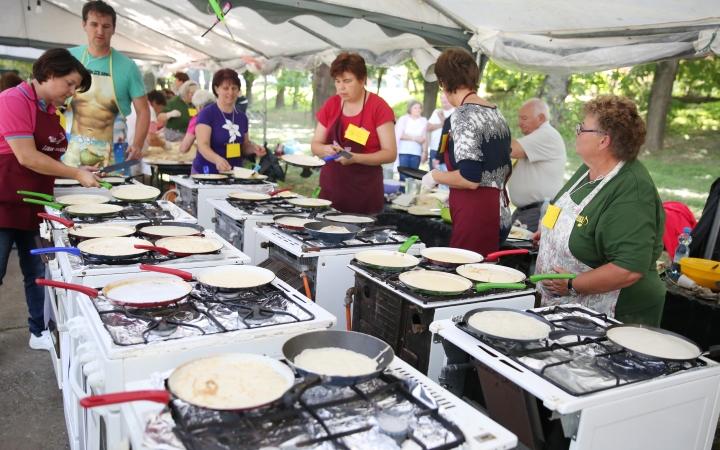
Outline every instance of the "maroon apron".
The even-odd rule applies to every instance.
[[[384,201],[383,175],[381,166],[371,166],[359,164],[344,165],[334,160],[324,165],[321,171],[319,183],[322,188],[319,197],[333,202],[332,206],[340,212],[362,214],[375,214],[383,211]],[[339,116],[328,129],[325,143],[331,145],[336,141],[341,147],[350,148],[351,153],[364,153],[365,146],[344,138],[345,131],[342,121],[343,102]],[[366,91],[360,121],[360,128],[362,126],[365,102],[368,96]]]
[[[27,168],[21,165],[14,153],[0,155],[0,177],[3,181],[3,189],[0,189],[0,228],[10,228],[26,230],[37,230],[41,220],[36,214],[45,210],[43,206],[23,202],[23,196],[17,194],[17,190],[23,190],[53,195],[55,176],[44,175]],[[67,142],[65,131],[60,124],[60,119],[57,114],[44,112],[37,103],[37,95],[33,85],[34,101],[36,108],[36,122],[33,134],[35,145],[37,150],[58,161],[67,149]]]

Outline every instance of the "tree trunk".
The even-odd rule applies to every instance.
[[[436,108],[439,89],[439,84],[437,81],[433,82],[424,81],[424,88],[423,111],[423,116],[429,119]]]
[[[330,67],[324,63],[314,69],[313,68],[312,84],[313,89],[312,108],[313,124],[317,124],[316,114],[322,106],[330,97],[336,93],[334,82],[330,76]]]
[[[292,107],[293,110],[297,110],[299,105],[298,103],[299,91],[299,87],[294,87],[293,93],[292,96],[293,100]]]
[[[571,79],[569,75],[565,76],[557,75],[547,75],[543,81],[540,88],[539,97],[546,101],[550,110],[550,118],[548,118],[551,125],[556,128],[561,119],[564,108],[564,103],[569,91]]]
[[[384,75],[387,71],[387,68],[381,67],[379,67],[377,71],[378,78],[377,79],[377,90],[376,94],[379,95],[381,87],[382,79]]]
[[[284,107],[285,105],[285,87],[281,87],[277,89],[277,93],[276,97],[275,108],[277,110]]]
[[[253,101],[253,95],[252,91],[253,83],[256,79],[256,75],[248,71],[244,71],[242,75],[245,81],[246,90],[245,95],[248,101],[248,108],[252,107]]]
[[[679,58],[657,63],[655,74],[648,104],[646,141],[644,149],[650,151],[662,150],[664,145],[664,140],[666,125],[666,119],[669,109],[671,100],[673,84],[677,74],[679,63]]]

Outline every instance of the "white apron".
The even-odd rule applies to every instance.
[[[586,196],[579,205],[574,202],[570,195],[585,178],[589,172],[580,177],[576,183],[562,195],[554,205],[561,209],[560,213],[553,229],[541,225],[542,233],[536,267],[536,274],[554,273],[553,266],[557,266],[575,274],[583,273],[593,269],[574,257],[569,248],[569,241],[571,233],[580,214],[604,186],[617,174],[625,162],[619,162],[613,170],[606,176],[602,180],[591,193]],[[541,306],[551,306],[569,303],[578,303],[595,311],[606,314],[610,318],[614,317],[616,303],[619,295],[619,290],[598,294],[561,297],[554,296],[543,288],[540,282],[537,287],[538,292],[542,294]]]

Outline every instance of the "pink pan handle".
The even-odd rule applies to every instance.
[[[282,192],[289,191],[293,188],[289,187],[286,187],[278,190],[273,191],[269,193],[270,196],[274,196]]]
[[[98,290],[88,287],[76,284],[38,278],[34,281],[39,285],[46,286],[68,289],[83,293],[93,298],[97,298],[99,294]]]
[[[161,267],[153,265],[142,264],[138,267],[142,270],[150,271],[155,272],[169,274],[177,276],[187,281],[193,281],[193,275],[188,272],[176,269],[173,269],[165,267]]]
[[[142,391],[134,391],[114,393],[109,394],[85,397],[79,401],[80,405],[87,408],[110,405],[135,401],[150,401],[165,404],[169,403],[170,399],[170,395],[168,391],[164,390],[144,390]]]
[[[61,217],[50,214],[44,213],[38,213],[38,216],[45,219],[57,222],[69,228],[73,227],[75,226],[74,222],[71,221]]]
[[[498,259],[499,257],[504,256],[520,254],[528,254],[530,250],[526,249],[518,249],[514,250],[507,250],[495,252],[488,254],[485,259],[487,261],[493,261]]]

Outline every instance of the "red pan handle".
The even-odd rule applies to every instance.
[[[193,281],[193,275],[188,272],[176,269],[173,269],[165,267],[161,267],[153,265],[142,264],[138,267],[142,270],[169,274],[177,276],[187,281]]]
[[[289,187],[286,187],[278,190],[273,191],[269,193],[270,196],[274,196],[282,192],[289,191],[293,188]]]
[[[112,405],[116,404],[142,400],[166,404],[170,402],[170,393],[165,390],[144,390],[142,391],[136,391],[122,392],[100,395],[86,397],[80,400],[79,404],[85,408],[90,408],[100,406]]]
[[[528,254],[530,250],[526,249],[518,249],[514,250],[507,250],[495,252],[488,254],[485,259],[487,261],[493,261],[498,259],[499,257],[504,256],[520,254]]]
[[[137,249],[151,250],[162,254],[166,256],[171,252],[167,249],[162,247],[154,246],[150,246],[138,244],[137,244],[133,246]]]
[[[39,278],[35,280],[36,284],[40,285],[45,286],[68,289],[83,293],[93,298],[97,298],[99,294],[98,290],[88,287],[76,284],[75,284]]]
[[[38,213],[38,216],[45,219],[58,222],[59,223],[69,228],[75,226],[74,222],[71,221],[61,217],[45,213]]]

